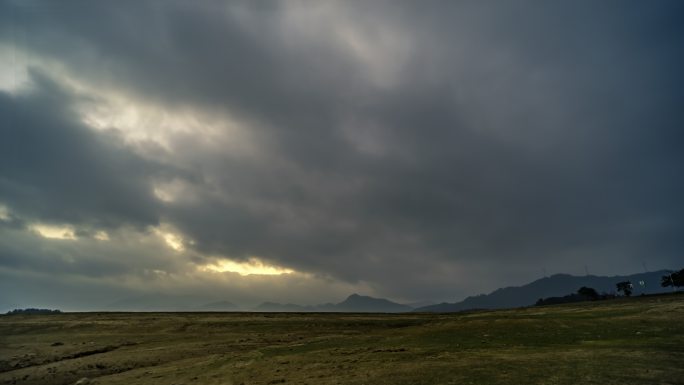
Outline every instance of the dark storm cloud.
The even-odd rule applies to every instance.
[[[0,264],[3,268],[33,271],[48,271],[56,275],[73,274],[78,274],[97,278],[104,277],[118,276],[131,270],[131,267],[124,265],[132,261],[124,261],[119,258],[102,258],[101,253],[94,253],[82,244],[77,247],[64,247],[60,250],[50,247],[49,242],[42,244],[35,244],[35,236],[27,236],[18,232],[4,231],[0,244]]]
[[[295,2],[265,4],[242,2],[68,2],[4,4],[2,40],[63,63],[70,75],[106,91],[112,89],[170,108],[194,105],[203,112],[236,116],[258,139],[260,157],[244,157],[206,148],[199,139],[171,137],[174,153],[167,162],[193,170],[196,180],[211,181],[196,187],[199,199],[161,205],[149,195],[154,166],[80,127],[72,144],[77,155],[95,141],[104,151],[97,150],[85,186],[107,186],[84,196],[74,183],[47,184],[47,176],[67,181],[69,167],[46,171],[44,151],[32,146],[32,163],[16,164],[22,157],[13,152],[2,171],[3,179],[39,187],[42,195],[27,199],[0,184],[16,209],[78,222],[73,216],[107,218],[114,222],[154,224],[161,216],[195,241],[197,251],[240,258],[256,255],[298,269],[369,282],[386,294],[418,297],[470,292],[468,287],[493,287],[504,274],[524,281],[537,275],[539,266],[565,271],[590,262],[598,274],[633,272],[643,259],[667,268],[681,260],[684,205],[680,200],[684,159],[681,151],[684,50],[683,6],[677,2],[476,3],[472,2],[332,2],[314,5]],[[60,122],[60,103],[24,100],[39,105],[30,119]],[[6,111],[27,111],[5,95]],[[89,204],[97,194],[113,199],[110,205]],[[12,143],[25,139],[24,131],[11,131]],[[68,163],[72,149],[53,157]],[[112,173],[99,173],[102,162],[114,168]]]
[[[17,95],[0,93],[0,115],[4,124],[0,133],[0,200],[12,210],[22,214],[20,218],[59,223],[80,224],[104,228],[132,225],[141,227],[157,224],[159,206],[152,194],[150,179],[161,178],[172,172],[171,168],[153,163],[136,155],[114,133],[100,134],[85,127],[70,105],[78,96],[70,93],[36,71],[31,71],[32,89]]]

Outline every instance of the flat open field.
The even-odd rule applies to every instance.
[[[0,317],[0,384],[73,384],[85,377],[98,384],[413,384],[684,384],[684,295],[672,295],[546,307],[446,315],[412,314],[274,314],[252,313],[78,313],[38,316],[17,315]]]

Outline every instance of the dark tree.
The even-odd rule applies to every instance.
[[[629,281],[623,281],[616,284],[617,290],[619,292],[623,292],[625,296],[631,296],[633,287],[632,283]]]
[[[537,306],[548,305],[571,303],[586,301],[586,297],[578,294],[571,294],[561,297],[554,297],[542,298],[537,301],[535,305]]]
[[[578,288],[577,294],[592,300],[595,300],[599,298],[599,294],[598,293],[595,289],[583,286],[579,290]]]
[[[31,308],[27,308],[25,309],[16,309],[9,311],[6,313],[7,315],[20,314],[36,315],[53,314],[58,314],[62,312],[59,310],[45,309]]]
[[[676,287],[680,287],[684,286],[684,269],[675,272],[671,272],[670,274],[662,276],[661,281],[661,287],[667,287],[671,286]]]

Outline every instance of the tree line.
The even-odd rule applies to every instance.
[[[677,271],[673,271],[661,277],[661,287],[672,287],[673,289],[678,288],[684,286],[684,269]],[[622,292],[626,296],[631,296],[634,287],[631,281],[624,281],[616,283],[616,287],[618,292]]]
[[[555,297],[541,298],[534,304],[538,306],[576,302],[591,300],[591,301],[615,298],[616,294],[605,293],[599,294],[595,289],[587,287],[582,287],[575,293],[560,297]],[[678,288],[684,286],[684,269],[671,272],[661,277],[661,287],[667,287]],[[616,283],[616,291],[628,297],[632,294],[634,287],[631,281],[627,280]]]
[[[58,314],[62,312],[59,310],[46,309],[32,308],[27,308],[25,309],[16,309],[9,311],[6,313],[7,315],[20,314],[38,315],[39,314]]]

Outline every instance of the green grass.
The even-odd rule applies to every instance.
[[[100,384],[411,384],[684,384],[684,295],[668,295],[587,303],[497,311],[454,314],[292,314],[226,313],[73,313],[35,316],[17,315],[0,317],[0,384],[72,384],[85,376]]]

